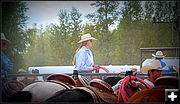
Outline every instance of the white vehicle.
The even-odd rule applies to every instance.
[[[74,66],[44,66],[40,67],[29,67],[28,70],[30,73],[33,73],[34,70],[38,70],[39,72],[39,74],[58,74],[69,73],[73,73],[73,71],[74,69],[75,71]],[[131,68],[136,68],[139,73],[140,69],[140,66],[138,65],[124,65],[114,66],[111,65],[107,66],[102,66],[100,67],[104,67],[110,71],[110,73],[116,73],[129,71]],[[99,72],[100,73],[106,73],[105,71],[100,69]]]

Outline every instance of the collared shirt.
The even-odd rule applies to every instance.
[[[172,66],[168,66],[168,69],[164,70],[162,70],[162,73],[169,73],[172,68],[173,70],[173,67]],[[158,60],[160,63],[162,68],[164,68],[166,65],[166,63],[160,59],[155,59]]]
[[[0,56],[1,54],[1,77],[4,78],[2,79],[7,78],[7,73],[13,70],[13,64],[11,62],[1,50]]]
[[[86,71],[89,71],[93,69],[94,62],[92,53],[90,49],[87,49],[84,45],[76,54],[76,60],[75,69]]]
[[[150,86],[155,87],[153,83],[147,79],[144,79],[144,81],[150,85]]]

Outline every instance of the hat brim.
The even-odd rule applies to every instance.
[[[77,43],[80,43],[84,41],[91,40],[98,40],[95,38],[92,37],[88,38],[82,39]]]
[[[160,56],[152,54],[153,57],[160,58],[164,58],[166,56]]]
[[[10,40],[6,39],[0,39],[8,43],[10,43]]]
[[[141,68],[141,72],[144,74],[147,74],[149,70],[155,69],[158,70],[167,70],[163,68],[158,68],[158,69],[152,66],[148,65],[146,66],[145,66]]]

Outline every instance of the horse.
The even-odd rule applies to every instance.
[[[68,89],[57,92],[54,96],[48,99],[47,102],[85,102],[102,103],[113,103],[117,102],[117,96],[114,94],[112,89],[110,85],[104,81],[99,79],[94,79],[89,82],[89,86],[83,87],[75,87],[71,89]],[[71,96],[68,95],[72,94],[71,95]]]
[[[13,101],[13,100],[18,101],[14,99],[15,98],[17,97],[22,98],[21,96],[24,94],[25,96],[25,94],[29,95],[30,93],[31,97],[30,100],[32,101],[30,102],[35,102],[39,103],[43,102],[52,96],[57,92],[62,90],[69,89],[73,88],[75,86],[75,82],[72,78],[67,75],[61,74],[55,74],[48,76],[46,80],[46,81],[39,82],[35,82],[31,84],[28,85],[21,90],[21,92],[18,92],[14,95],[16,95],[16,97],[14,96],[8,100]],[[19,101],[20,101],[22,100],[18,100]]]
[[[133,95],[128,99],[127,103],[143,103],[141,102],[145,103],[149,103],[147,102],[151,103],[149,102],[154,103],[152,102],[157,103],[161,103],[159,102],[164,103],[165,101],[165,89],[161,88],[153,88],[149,89],[146,89],[139,91]]]
[[[119,81],[118,83],[120,87],[118,89],[117,94],[113,91],[112,86],[106,82],[100,79],[94,79],[90,81],[88,86],[84,87],[75,87],[71,89],[69,89],[63,90],[59,92],[55,95],[46,101],[50,102],[54,102],[52,101],[59,102],[85,102],[83,101],[98,103],[112,103],[127,102],[129,98],[137,92],[141,90],[140,85],[142,85],[146,88],[153,88],[141,79],[134,76],[126,76],[126,77]],[[69,99],[69,94],[73,94],[72,95]],[[88,100],[88,98],[92,99],[90,100]],[[84,96],[89,96],[87,97],[87,98]],[[76,97],[73,97],[74,96]]]
[[[102,80],[104,81],[110,85],[113,86],[117,84],[119,80],[123,79],[123,77],[108,77]]]

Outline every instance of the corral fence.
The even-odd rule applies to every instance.
[[[79,75],[86,76],[90,76],[92,79],[92,76],[96,76],[100,79],[104,79],[108,77],[117,77],[119,75],[122,77],[126,76],[125,75],[125,73],[78,73]],[[42,80],[43,79],[45,81],[47,77],[48,76],[53,74],[49,73],[51,74],[42,74],[34,73],[32,74],[9,74],[8,77],[9,78],[13,80],[14,80],[18,77],[34,77],[39,78],[40,76]],[[141,73],[137,73],[136,77],[137,76],[139,78],[143,79],[147,78],[147,75]],[[172,73],[167,73],[161,75],[163,76],[177,76],[177,73],[175,72],[170,72]],[[74,75],[71,73],[63,73],[70,76]],[[36,80],[38,80],[37,78]]]

